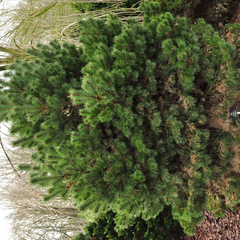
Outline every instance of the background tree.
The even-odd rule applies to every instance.
[[[162,1],[152,0],[151,4],[158,6],[158,13],[163,13],[168,11],[179,16],[184,16],[191,20],[194,24],[198,18],[203,18],[207,23],[212,25],[217,32],[226,24],[231,23],[238,22],[239,16],[239,9],[240,5],[238,0],[184,0],[180,0],[174,1],[170,0],[166,1]]]

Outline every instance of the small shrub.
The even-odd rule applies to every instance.
[[[11,132],[19,135],[19,140],[15,144],[24,147],[36,147],[36,152],[31,156],[36,166],[20,166],[22,170],[31,170],[30,178],[32,183],[50,187],[46,200],[59,196],[65,199],[72,197],[80,211],[79,216],[92,221],[110,211],[115,213],[115,231],[119,232],[133,225],[136,218],[140,217],[145,221],[156,218],[163,210],[165,206],[172,206],[172,216],[181,224],[188,236],[194,234],[194,227],[204,219],[203,211],[207,209],[220,216],[226,208],[231,208],[240,203],[240,180],[237,176],[238,166],[236,155],[238,151],[236,147],[240,142],[237,128],[229,117],[229,110],[239,93],[237,86],[240,82],[240,70],[235,61],[237,57],[236,46],[225,39],[201,18],[194,24],[184,17],[176,17],[169,12],[157,13],[161,6],[147,3],[141,6],[145,14],[143,25],[130,17],[124,25],[114,14],[108,15],[106,23],[98,19],[80,20],[80,41],[83,47],[76,49],[72,44],[63,49],[56,41],[33,52],[40,59],[29,63],[18,61],[12,65],[8,74],[10,81],[1,80],[1,86],[6,87],[0,94],[1,121],[7,120],[13,123]],[[238,32],[238,25],[234,25],[234,33]]]
[[[133,225],[123,230],[118,233],[114,230],[116,225],[114,221],[114,218],[116,214],[111,211],[107,212],[105,216],[101,218],[97,221],[93,223],[88,223],[90,224],[84,228],[86,235],[81,234],[72,240],[83,240],[88,239],[103,240],[136,240],[145,239],[154,240],[158,239],[159,240],[182,239],[185,235],[182,228],[177,220],[174,220],[171,214],[171,207],[166,207],[156,218],[145,221],[138,217]]]

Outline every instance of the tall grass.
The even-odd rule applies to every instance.
[[[85,19],[89,17],[105,19],[109,13],[115,13],[123,23],[130,17],[134,17],[140,22],[143,20],[142,15],[138,8],[124,8],[120,7],[127,1],[121,0],[77,0],[77,3],[113,3],[109,6],[99,10],[93,10],[81,12],[76,9],[73,4],[75,0],[20,0],[19,4],[14,8],[10,10],[1,10],[1,18],[4,19],[0,24],[0,31],[3,30],[7,32],[0,40],[6,43],[0,49],[0,66],[1,64],[0,70],[5,70],[7,65],[17,58],[25,59],[29,56],[26,53],[26,49],[37,45],[37,43],[48,43],[51,39],[56,39],[61,42],[70,42],[77,45],[81,45],[78,40],[78,35],[79,29],[77,23],[78,19]]]
[[[16,58],[21,59],[27,60],[31,60],[33,57],[27,54],[26,50],[25,49],[15,48],[0,46],[0,71],[4,71],[7,70],[7,66],[12,63],[13,63]]]
[[[124,1],[122,0],[103,0],[87,1],[85,0],[77,2],[84,3],[114,3],[109,7],[99,10],[88,11],[84,13],[81,13],[74,8],[73,0],[22,0],[16,9],[2,11],[1,15],[2,17],[7,16],[7,20],[0,24],[0,29],[5,27],[10,24],[13,26],[6,34],[4,38],[10,40],[11,46],[15,46],[14,42],[23,47],[30,45],[34,45],[39,42],[45,43],[52,39],[56,39],[60,41],[77,42],[77,39],[73,39],[73,33],[75,33],[77,26],[77,19],[82,18],[86,18],[90,16],[96,18],[105,18],[110,12],[114,12],[124,22],[129,16],[135,17],[140,21],[142,21],[141,12],[135,8],[120,8]]]
[[[44,43],[48,42],[50,39],[55,38],[60,40],[64,37],[61,34],[61,30],[67,25],[77,20],[76,19],[77,12],[73,9],[71,0],[40,0],[42,1],[34,0],[22,0],[19,4],[15,9],[9,10],[3,10],[1,15],[6,17],[6,21],[1,22],[0,28],[4,29],[8,25],[13,26],[7,32],[3,38],[8,40],[8,44],[13,47],[15,46],[14,42],[23,48],[27,47],[31,45],[35,45],[39,42]]]

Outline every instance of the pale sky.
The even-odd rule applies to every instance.
[[[0,206],[0,239],[3,240],[12,240],[11,235],[11,229],[10,222],[6,219],[5,218],[12,212],[6,209],[3,210],[4,206]],[[3,0],[0,4],[0,9],[8,9],[13,6],[17,4],[18,4],[19,0]],[[0,160],[4,159],[5,156],[1,147],[0,148]],[[1,127],[0,131],[6,133],[6,127],[4,127],[1,123]],[[4,140],[5,136],[1,133],[0,133],[3,140],[3,144],[8,147],[9,147]],[[0,36],[3,36],[4,34],[4,33],[3,29],[0,29]],[[0,14],[0,22],[2,22],[1,16]],[[1,45],[1,41],[0,43]],[[0,203],[1,205],[1,201]]]
[[[0,234],[1,240],[12,240],[11,235],[11,227],[9,221],[4,217],[7,217],[10,212],[8,211],[4,211],[0,209]]]

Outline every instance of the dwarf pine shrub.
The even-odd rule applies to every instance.
[[[191,24],[185,17],[175,17],[168,12],[158,14],[146,4],[144,21],[142,25],[130,17],[124,25],[113,13],[109,15],[106,23],[97,19],[80,20],[80,40],[82,47],[77,49],[72,45],[61,46],[55,41],[48,45],[41,45],[30,53],[38,56],[39,60],[29,63],[18,61],[12,65],[7,75],[11,81],[0,80],[2,87],[6,87],[1,93],[1,121],[12,121],[12,134],[18,134],[19,138],[14,144],[23,147],[35,147],[36,151],[32,156],[33,165],[23,164],[19,166],[21,170],[29,170],[31,183],[50,187],[45,200],[60,196],[63,200],[71,197],[81,212],[79,216],[91,221],[111,210],[115,213],[116,233],[133,225],[136,218],[140,217],[146,221],[157,216],[167,206],[171,206],[174,219],[178,220],[185,232],[190,235],[194,233],[194,227],[204,219],[203,210],[213,210],[220,216],[225,209],[235,207],[239,202],[239,178],[237,178],[234,160],[237,152],[235,147],[239,142],[236,127],[229,118],[229,109],[238,93],[239,75],[240,71],[234,60],[237,56],[235,45],[227,41],[202,19],[198,19],[196,24]]]

